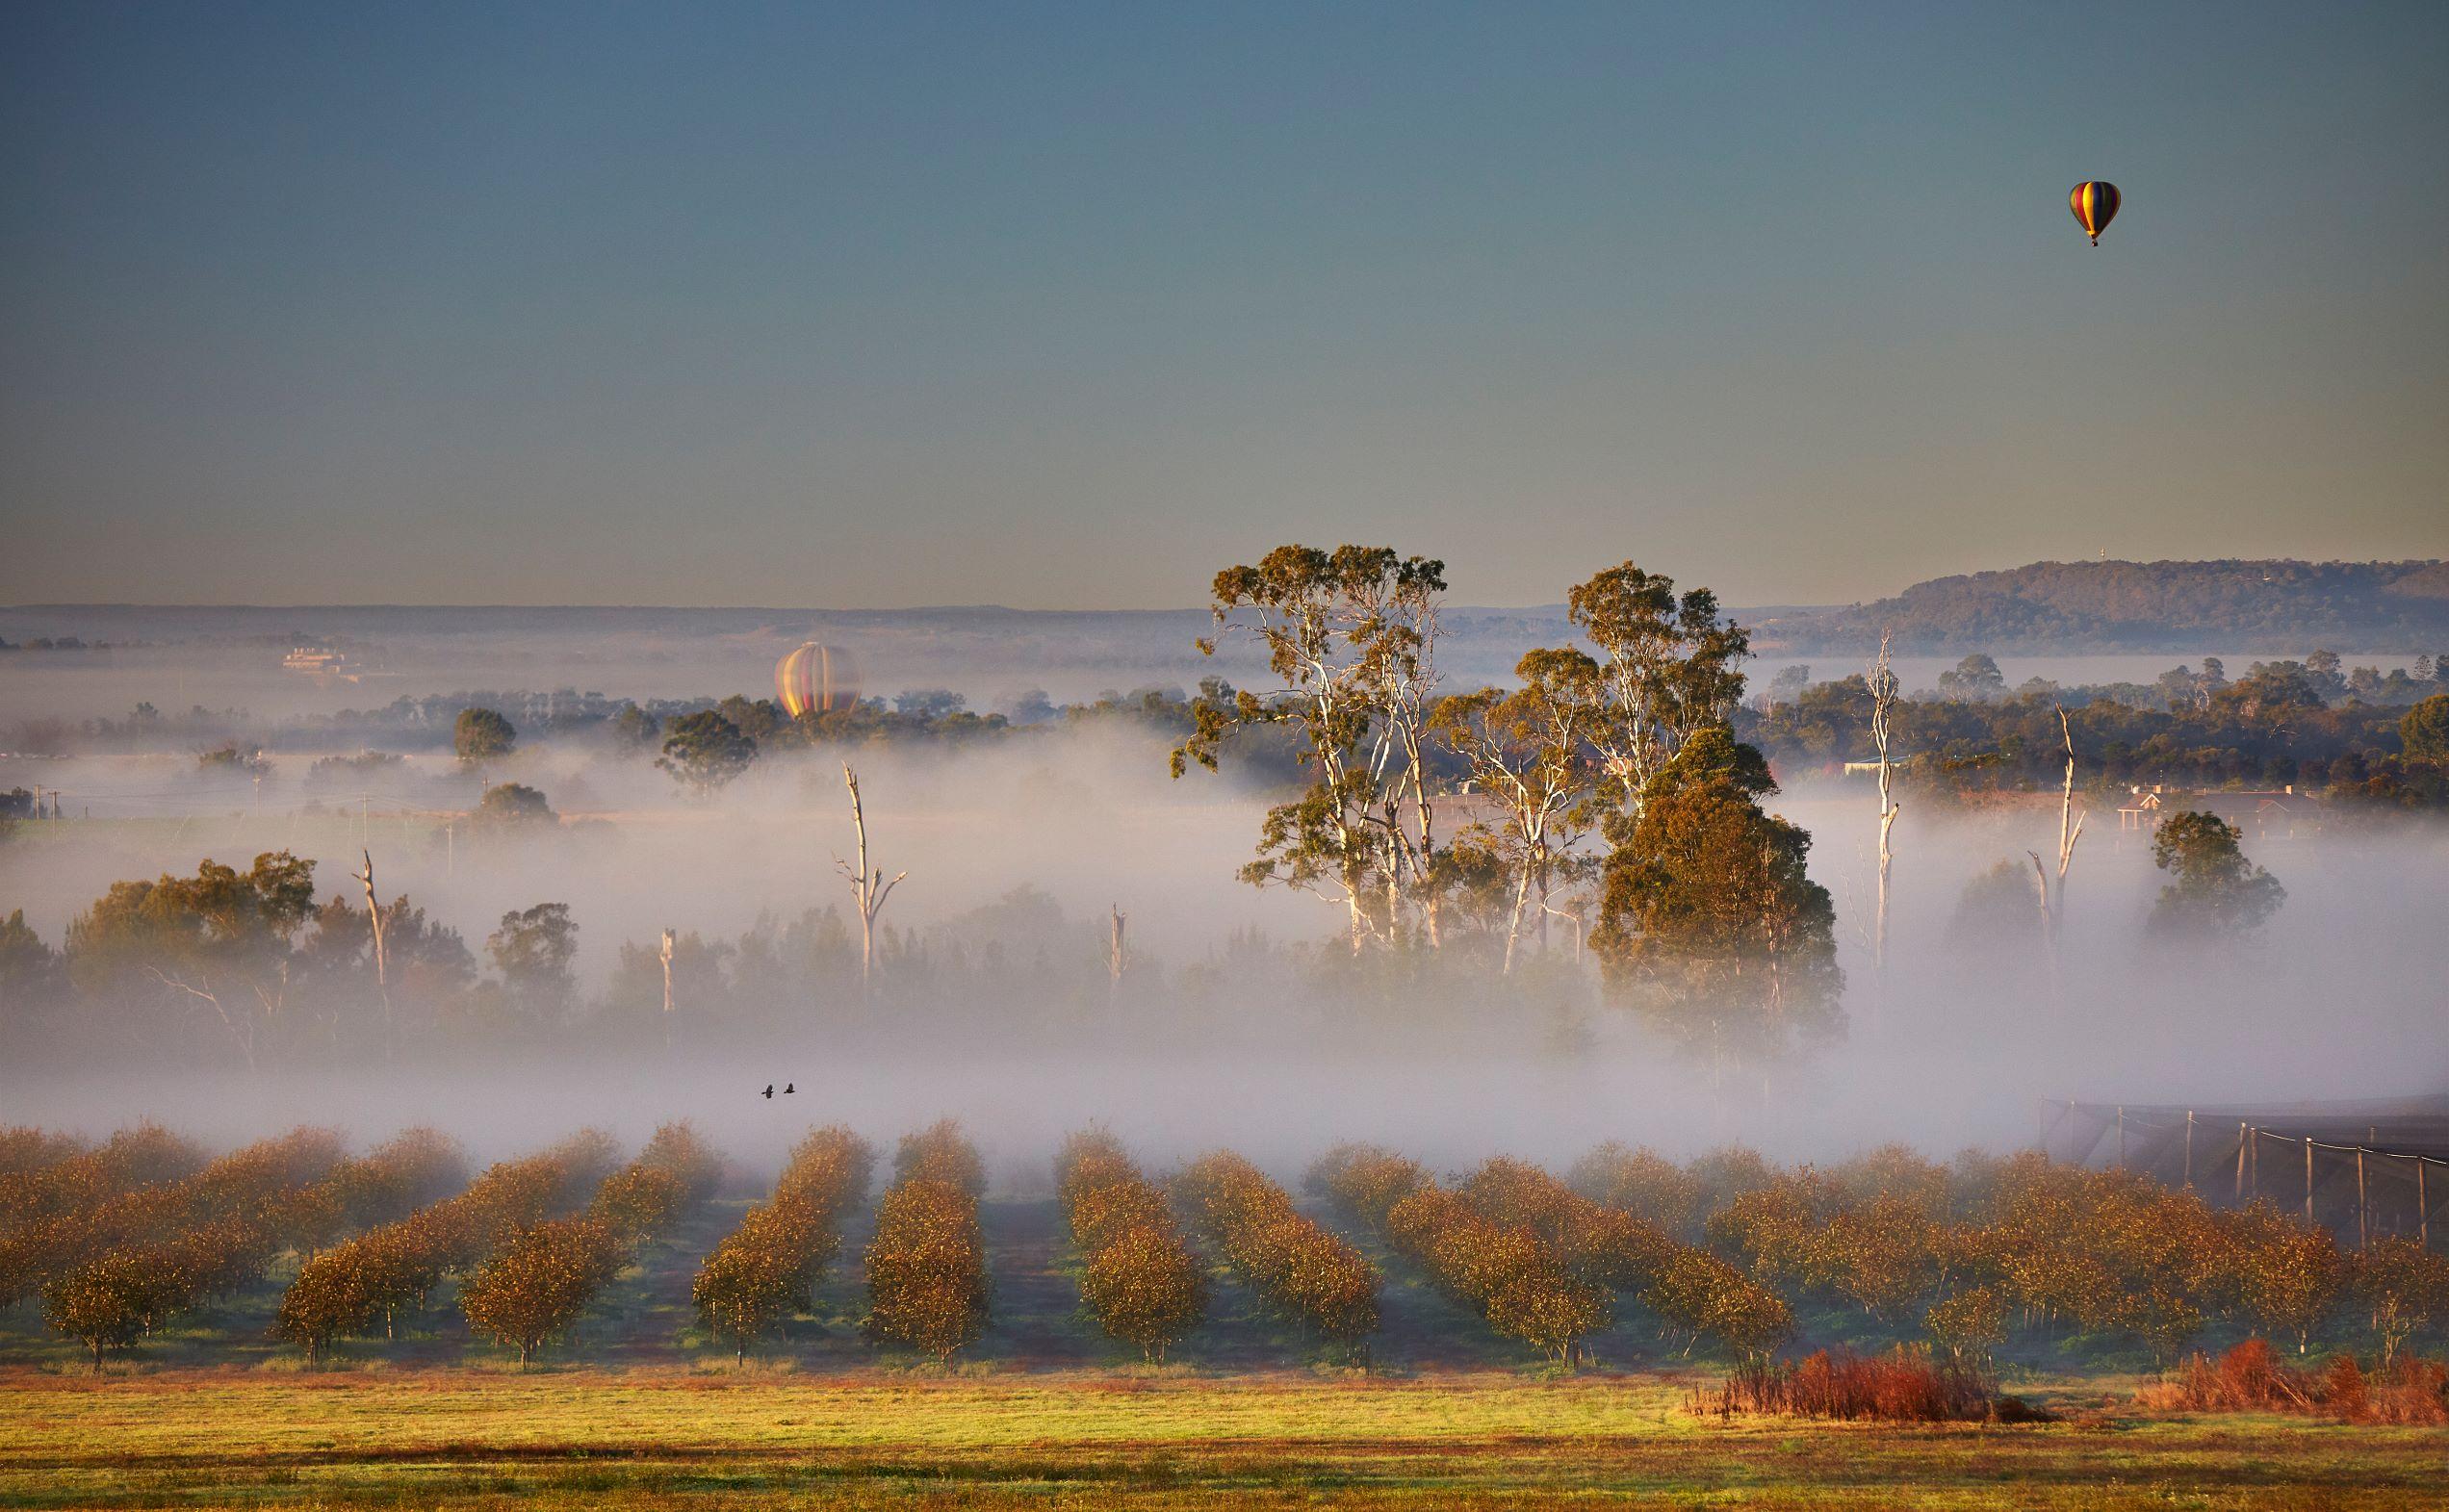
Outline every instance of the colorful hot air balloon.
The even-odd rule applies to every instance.
[[[787,715],[795,719],[805,713],[839,711],[853,707],[858,700],[857,679],[847,653],[811,640],[780,659],[776,669],[777,697]]]
[[[2086,181],[2075,186],[2070,195],[2070,210],[2097,247],[2099,235],[2107,228],[2120,207],[2121,195],[2115,185],[2102,181]]]

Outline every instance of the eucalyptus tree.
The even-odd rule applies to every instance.
[[[1473,840],[1485,839],[1508,865],[1513,883],[1502,971],[1510,973],[1526,912],[1535,900],[1542,941],[1560,869],[1572,866],[1575,843],[1594,823],[1594,783],[1584,755],[1607,712],[1606,683],[1597,661],[1575,648],[1533,650],[1515,667],[1522,685],[1511,691],[1490,688],[1447,699],[1438,705],[1433,724],[1445,742],[1466,765],[1472,788],[1502,809],[1502,824],[1476,821],[1465,833]]]
[[[1714,592],[1698,587],[1677,596],[1672,578],[1626,562],[1599,573],[1568,592],[1568,615],[1594,652],[1607,696],[1607,709],[1591,734],[1615,804],[1637,817],[1652,781],[1697,730],[1725,724],[1742,694],[1745,679],[1740,667],[1749,654],[1748,631],[1724,619]]]
[[[117,883],[67,927],[66,955],[70,975],[79,987],[99,997],[149,987],[167,1001],[201,1004],[252,1070],[267,1036],[291,1027],[287,1006],[296,936],[314,912],[314,862],[284,852],[260,854],[245,872],[206,859],[192,878],[166,874],[155,880]]]
[[[1310,782],[1298,797],[1269,809],[1255,857],[1240,875],[1254,885],[1285,885],[1329,899],[1345,908],[1353,951],[1374,932],[1392,937],[1401,925],[1406,892],[1426,897],[1435,858],[1433,808],[1428,786],[1429,724],[1434,706],[1436,609],[1445,585],[1442,561],[1347,544],[1332,551],[1287,544],[1253,564],[1226,568],[1214,578],[1212,609],[1219,632],[1196,643],[1209,655],[1229,636],[1250,636],[1265,650],[1277,688],[1198,701],[1193,730],[1172,753],[1171,768],[1177,779],[1193,761],[1213,770],[1222,746],[1239,729],[1266,725],[1288,727]]]

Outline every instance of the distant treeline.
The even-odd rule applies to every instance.
[[[2239,651],[2280,652],[2315,644],[2399,648],[2449,643],[2449,562],[2334,562],[2214,560],[2049,562],[1917,583],[1894,598],[1847,608],[1769,619],[1755,627],[1755,646],[1771,652],[1869,653],[1885,632],[1899,654],[1985,651],[2031,653],[2153,651],[2212,643]]]
[[[1893,750],[1908,783],[1927,791],[1995,791],[2056,785],[2063,777],[2067,737],[2076,753],[2078,785],[2283,786],[2358,803],[2434,808],[2449,807],[2449,774],[2424,732],[2449,722],[2449,684],[2434,657],[2419,657],[2414,674],[2343,668],[2334,653],[2316,653],[2305,661],[2257,662],[2232,681],[2217,657],[2168,671],[2153,682],[2064,687],[2035,679],[2011,691],[1988,655],[1970,656],[1941,679],[1943,689],[1901,700],[1893,713]],[[1873,758],[1869,686],[1864,674],[1814,683],[1807,668],[1793,668],[1736,715],[1736,728],[1788,773]]]

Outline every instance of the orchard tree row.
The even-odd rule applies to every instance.
[[[1893,1145],[1831,1166],[1779,1168],[1739,1146],[1682,1163],[1609,1143],[1559,1175],[1502,1156],[1447,1178],[1384,1148],[1340,1145],[1312,1166],[1306,1186],[1342,1222],[1507,1338],[1570,1367],[1601,1334],[1761,1361],[1787,1344],[1918,1344],[1982,1372],[1998,1358],[2143,1351],[2167,1368],[2203,1344],[2263,1337],[2293,1350],[2370,1348],[2385,1366],[2449,1328],[2449,1259],[2414,1234],[2376,1232],[2356,1247],[2265,1201],[2224,1206],[2141,1174],[1970,1153],[1943,1166]],[[709,1197],[722,1164],[685,1125],[669,1125],[625,1166],[605,1136],[587,1133],[468,1181],[454,1145],[416,1129],[353,1159],[328,1131],[303,1129],[211,1159],[153,1126],[131,1129],[91,1147],[24,1130],[0,1131],[0,1249],[16,1303],[100,1359],[207,1299],[255,1293],[294,1254],[274,1330],[318,1364],[340,1340],[387,1336],[451,1280],[471,1331],[530,1357],[587,1315],[612,1280]],[[1213,1286],[1227,1278],[1306,1337],[1348,1356],[1365,1350],[1381,1320],[1380,1276],[1352,1239],[1329,1231],[1253,1164],[1226,1150],[1205,1155],[1161,1180],[1142,1170],[1113,1135],[1094,1128],[1065,1141],[1054,1169],[1086,1312],[1106,1334],[1157,1360],[1201,1330]],[[867,1333],[941,1362],[983,1337],[992,1295],[979,1213],[985,1170],[977,1148],[948,1120],[903,1139],[864,1257]],[[847,1129],[814,1131],[793,1150],[773,1192],[705,1255],[693,1286],[700,1325],[740,1357],[802,1314],[870,1184],[874,1153]],[[651,1263],[682,1259],[667,1243]]]
[[[1379,1275],[1357,1248],[1299,1211],[1289,1194],[1251,1162],[1231,1151],[1216,1151],[1193,1163],[1171,1182],[1174,1202],[1209,1251],[1221,1259],[1231,1276],[1278,1318],[1310,1337],[1366,1356],[1367,1341],[1380,1328]]]
[[[833,1126],[812,1132],[792,1149],[769,1200],[751,1207],[735,1229],[722,1240],[702,1265],[692,1284],[692,1298],[701,1325],[712,1336],[732,1343],[736,1360],[744,1362],[750,1347],[814,1305],[813,1290],[840,1249],[842,1218],[864,1200],[872,1182],[874,1149],[844,1127]]]
[[[1139,1348],[1147,1362],[1161,1362],[1168,1348],[1199,1325],[1208,1308],[1205,1280],[1200,1265],[1180,1233],[1165,1190],[1142,1174],[1119,1140],[1103,1129],[1090,1129],[1068,1138],[1055,1163],[1056,1187],[1081,1269],[1079,1283],[1082,1299],[1106,1334]]]
[[[611,1140],[596,1131],[584,1131],[536,1155],[495,1164],[459,1192],[387,1221],[370,1224],[332,1249],[305,1257],[281,1301],[274,1330],[305,1351],[310,1364],[319,1363],[337,1340],[370,1334],[378,1324],[384,1338],[394,1337],[400,1318],[414,1315],[447,1277],[466,1275],[520,1232],[577,1205],[596,1189],[617,1159]]]
[[[869,1312],[864,1326],[873,1338],[911,1348],[941,1363],[983,1335],[989,1320],[991,1288],[977,1205],[985,1188],[984,1160],[952,1120],[945,1120],[902,1140],[895,1155],[894,1181],[878,1206],[875,1231],[864,1256]]]
[[[1482,1317],[1496,1333],[1522,1340],[1563,1365],[1578,1362],[1585,1337],[1612,1326],[1617,1293],[1638,1295],[1665,1332],[1681,1335],[1686,1352],[1704,1336],[1743,1357],[1764,1355],[1794,1331],[1793,1318],[1783,1301],[1718,1256],[1681,1243],[1638,1217],[1589,1200],[1534,1166],[1504,1158],[1493,1159],[1457,1186],[1441,1185],[1417,1164],[1374,1146],[1353,1145],[1333,1150],[1312,1169],[1312,1185]]]
[[[346,1159],[344,1140],[331,1130],[302,1129],[231,1152],[182,1177],[129,1188],[90,1207],[40,1212],[11,1227],[5,1239],[7,1283],[13,1297],[39,1287],[44,1316],[57,1331],[84,1343],[98,1365],[109,1347],[122,1346],[208,1299],[226,1295],[260,1281],[267,1266],[284,1250],[311,1253],[349,1224],[383,1219],[459,1179],[455,1150],[429,1131],[411,1131],[360,1160]]]
[[[543,1344],[567,1332],[647,1242],[662,1237],[710,1196],[722,1173],[722,1161],[683,1123],[661,1126],[636,1160],[606,1178],[582,1213],[516,1229],[465,1277],[459,1302],[472,1331],[517,1349],[522,1364],[529,1363]]]

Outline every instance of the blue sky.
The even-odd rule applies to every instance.
[[[1196,603],[1214,570],[1285,540],[1380,542],[1445,557],[1461,600],[1548,602],[1593,568],[1629,557],[1742,602],[1856,601],[1935,574],[2073,556],[2442,555],[2449,537],[2449,6],[1224,6],[13,5],[0,10],[0,601],[1131,605]],[[2126,206],[2095,251],[2064,201],[2084,177],[2117,181]]]

